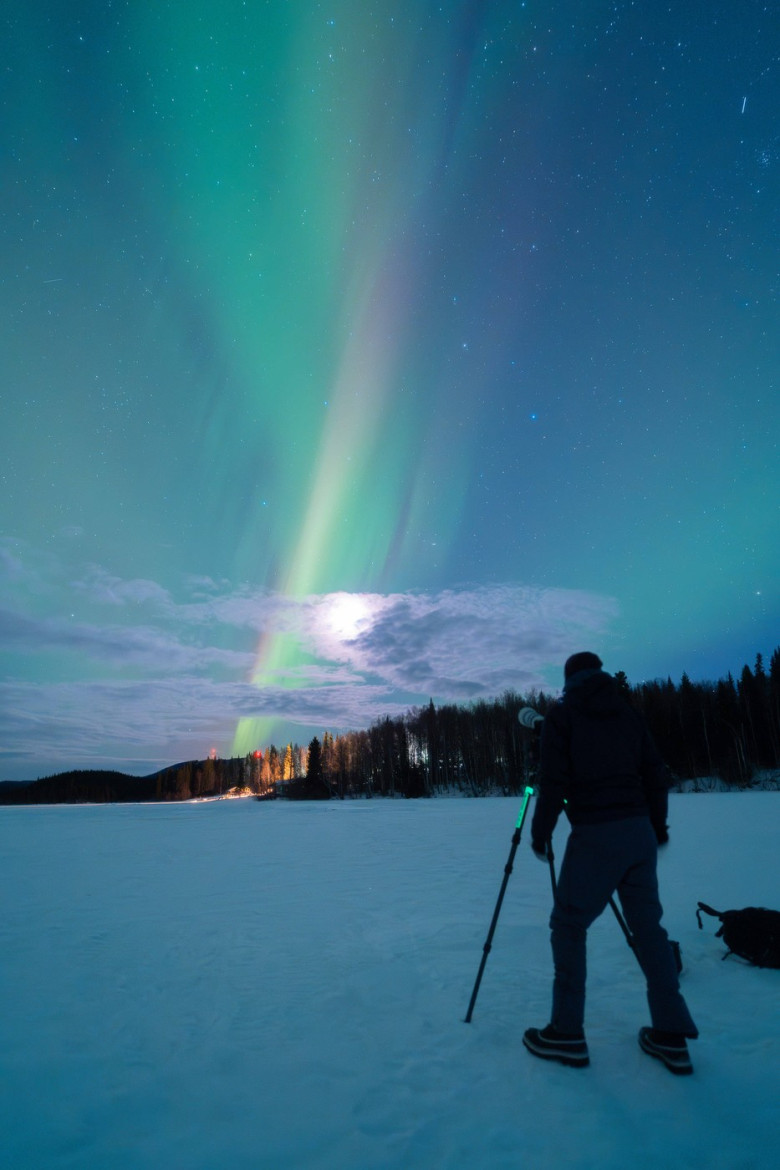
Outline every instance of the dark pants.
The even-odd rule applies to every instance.
[[[587,929],[606,907],[612,894],[617,891],[647,984],[647,995],[653,1028],[694,1038],[699,1035],[680,991],[675,960],[666,932],[661,925],[662,909],[659,899],[656,870],[657,844],[649,818],[641,817],[572,827],[558,881],[557,895],[550,921],[554,968],[552,1023],[559,1031],[577,1033],[584,1028]]]

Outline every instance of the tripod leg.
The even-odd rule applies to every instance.
[[[532,787],[526,786],[524,798],[518,818],[512,840],[512,845],[507,863],[505,867],[503,880],[488,933],[475,983],[464,1022],[471,1022],[473,1011],[493,938],[509,877],[512,871],[514,859],[520,840],[530,798],[533,793]]]

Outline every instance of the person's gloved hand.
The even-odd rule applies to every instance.
[[[531,846],[535,856],[540,860],[544,862],[548,861],[548,854],[547,843],[545,842],[536,841],[532,839]]]
[[[659,847],[668,844],[669,838],[668,830],[666,825],[655,826],[655,830],[657,841]]]
[[[518,714],[518,719],[521,725],[531,730],[535,729],[544,721],[544,717],[531,707],[523,707]]]

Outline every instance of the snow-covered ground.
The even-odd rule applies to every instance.
[[[296,804],[231,801],[198,805],[0,808],[0,1165],[5,1170],[464,1170],[661,1167],[742,1170],[774,1166],[780,1142],[777,1072],[780,1065],[780,973],[726,960],[713,918],[699,932],[694,912],[699,898],[721,909],[753,904],[780,907],[778,793],[672,795],[671,842],[659,865],[667,928],[684,948],[684,991],[702,1035],[691,1047],[695,1076],[677,1079],[638,1049],[636,1030],[649,1021],[636,962],[609,910],[590,932],[587,1030],[592,1066],[578,1071],[536,1060],[521,1047],[522,1030],[548,1021],[551,968],[548,939],[549,873],[532,855],[524,832],[471,1024],[463,1022],[511,843],[519,801],[506,799]],[[560,828],[555,850],[562,856],[566,828]]]

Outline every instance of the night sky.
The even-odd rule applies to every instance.
[[[622,0],[382,0],[39,0],[9,0],[2,18],[0,546],[0,779],[24,779],[83,765],[145,773],[162,764],[361,727],[415,705],[560,686],[563,658],[589,648],[630,679],[724,677],[780,645],[780,492],[777,287],[780,146],[777,7],[753,0],[649,4]]]

